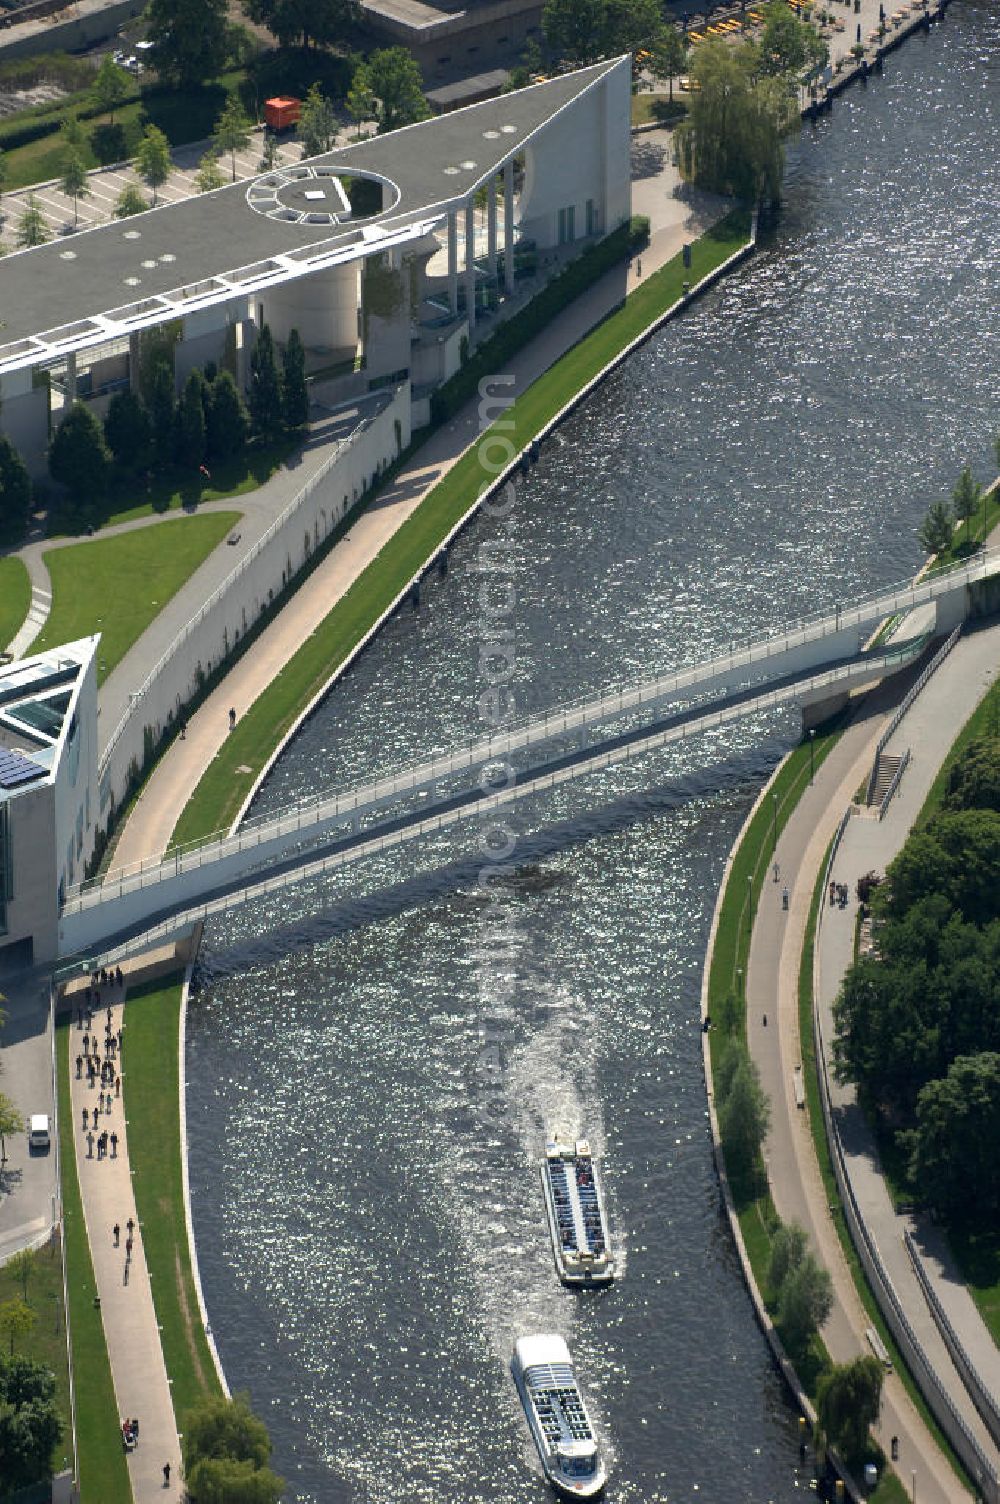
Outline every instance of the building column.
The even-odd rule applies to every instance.
[[[129,351],[128,360],[129,382],[130,391],[135,394],[139,392],[140,376],[140,331],[132,331],[129,336]]]
[[[451,313],[453,317],[457,317],[458,307],[457,262],[458,228],[456,211],[449,211],[448,218],[448,300]]]
[[[76,351],[67,353],[66,366],[66,396],[67,404],[71,404],[77,399],[77,358]]]
[[[491,282],[495,282],[497,269],[497,229],[496,178],[491,178],[487,186],[487,253],[488,271]]]
[[[475,235],[474,204],[471,198],[465,207],[465,275],[466,311],[470,332],[474,326],[476,318],[475,301]]]
[[[504,249],[505,271],[505,291],[509,296],[514,290],[514,214],[513,210],[514,200],[514,164],[511,160],[504,164]]]

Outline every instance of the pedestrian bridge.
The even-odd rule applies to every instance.
[[[518,800],[630,760],[653,749],[785,704],[800,703],[804,718],[815,723],[845,701],[849,693],[914,663],[932,639],[993,602],[986,584],[1000,572],[1000,551],[992,551],[917,582],[911,582],[742,644],[732,643],[711,658],[551,711],[365,784],[328,792],[281,815],[244,822],[238,830],[176,850],[163,859],[114,870],[67,893],[59,921],[59,958],[120,956],[174,935],[197,920],[311,875],[331,871],[432,832],[509,807]],[[877,627],[887,620],[897,629],[865,647]]]

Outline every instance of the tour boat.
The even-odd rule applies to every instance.
[[[596,1171],[589,1144],[585,1138],[570,1142],[556,1137],[547,1142],[541,1168],[541,1177],[553,1251],[557,1270],[564,1283],[575,1285],[607,1283],[614,1278],[614,1265]]]
[[[519,1338],[514,1349],[512,1372],[545,1473],[558,1494],[569,1499],[595,1498],[603,1489],[607,1478],[593,1429],[578,1386],[567,1345],[560,1335],[539,1334]]]

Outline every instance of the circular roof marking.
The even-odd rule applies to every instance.
[[[511,124],[506,124],[501,127],[503,134],[515,134],[518,128]]]
[[[484,138],[490,140],[495,140],[500,138],[500,131],[493,129],[488,129],[482,132]]]
[[[457,175],[459,171],[458,166],[450,165],[443,168],[443,173],[446,175]]]
[[[157,261],[154,259],[146,259],[141,262],[142,267],[146,269],[155,269],[157,265]]]
[[[469,159],[462,161],[460,165],[463,170],[473,170],[476,166],[476,161]]]
[[[172,253],[162,253],[159,259],[161,263],[172,263],[176,260],[176,256]]]
[[[141,238],[141,231],[134,229],[123,231],[123,237],[127,240],[135,240]]]
[[[77,253],[72,250],[65,250],[60,253],[60,258],[66,260],[71,260],[76,259]]]
[[[124,279],[125,285],[134,287],[140,285],[141,279],[136,276],[129,276]]]

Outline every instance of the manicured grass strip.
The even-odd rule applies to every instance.
[[[55,1398],[63,1424],[63,1435],[53,1451],[52,1464],[54,1473],[71,1466],[72,1440],[64,1309],[61,1247],[58,1235],[54,1235],[47,1244],[35,1253],[31,1274],[27,1284],[27,1303],[37,1319],[31,1331],[16,1341],[16,1354],[43,1365],[53,1373],[56,1383]],[[0,1306],[8,1300],[23,1298],[23,1287],[11,1264],[0,1266]]]
[[[69,1080],[70,1025],[65,1021],[57,1026],[59,1125],[70,1333],[72,1345],[76,1393],[79,1485],[82,1504],[132,1504],[132,1493],[119,1431],[117,1406],[100,1309],[95,1307],[96,1286],[76,1171]]]
[[[30,579],[26,568],[20,559],[13,557],[0,558],[0,651],[5,651],[25,620],[30,605],[31,593]]]
[[[202,1397],[222,1393],[201,1321],[190,1261],[184,1210],[180,1132],[178,1049],[181,990],[180,976],[128,991],[125,1008],[124,1055],[124,1087],[130,1162],[134,1172],[133,1183],[167,1372],[172,1382],[172,1395],[178,1430],[183,1432],[183,1417]]]
[[[174,830],[172,845],[202,838],[231,824],[269,755],[289,727],[466,512],[480,488],[484,473],[475,447],[454,466],[390,540],[241,720],[205,773]],[[654,274],[628,297],[627,301],[529,387],[503,417],[504,424],[514,421],[515,447],[527,444],[576,392],[681,295],[684,281],[696,282],[747,242],[748,220],[743,213],[730,214],[692,246],[692,269],[685,269],[680,255]]]
[[[52,609],[44,627],[32,647],[35,652],[99,632],[102,636],[98,660],[98,681],[104,680],[155,617],[241,518],[240,512],[228,511],[201,516],[180,518],[133,531],[47,551],[44,556],[52,583]]]
[[[801,957],[798,986],[798,1013],[801,1057],[811,1135],[828,1205],[832,1208],[832,1220],[860,1300],[872,1325],[876,1327],[889,1353],[895,1368],[925,1425],[958,1477],[968,1487],[972,1489],[960,1462],[926,1402],[883,1317],[858,1256],[845,1219],[827,1137],[820,1094],[813,1022],[813,963],[819,910],[826,897],[825,878],[829,847],[816,879]],[[898,1496],[888,1493],[884,1497],[889,1500]]]
[[[952,767],[965,751],[971,742],[981,737],[1000,737],[1000,682],[992,685],[957,735],[928,793],[927,797],[915,823],[914,829],[922,828],[939,809]],[[949,672],[947,659],[939,672],[945,673]]]

